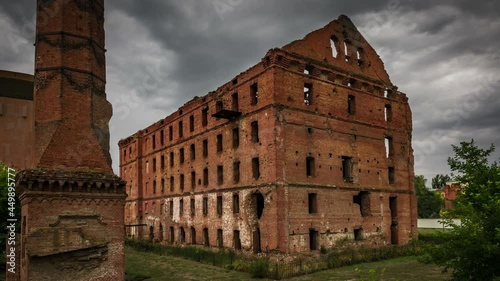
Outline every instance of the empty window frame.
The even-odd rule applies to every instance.
[[[353,202],[354,204],[358,204],[360,208],[360,212],[363,217],[370,216],[371,216],[370,196],[370,193],[366,191],[362,191],[358,193],[358,195],[353,196]]]
[[[179,133],[179,138],[182,138],[183,136],[183,121],[179,121],[179,129],[178,127]]]
[[[255,83],[250,86],[250,93],[251,105],[256,105],[258,101],[258,83]]]
[[[260,167],[259,158],[257,157],[253,158],[252,159],[252,170],[253,178],[255,179],[259,179],[260,177]]]
[[[219,111],[223,110],[223,101],[220,100],[216,102],[216,112],[221,112]]]
[[[183,227],[180,227],[179,236],[179,242],[184,244],[185,242],[185,231]]]
[[[208,122],[208,107],[204,107],[206,108],[202,109],[202,126],[207,126]]]
[[[180,191],[183,192],[184,190],[184,185],[185,179],[184,174],[180,174],[180,178],[179,180],[180,184],[179,188],[180,186]]]
[[[224,181],[223,176],[223,167],[222,165],[218,165],[217,167],[217,171],[218,183],[220,185],[222,185]]]
[[[163,146],[164,146],[164,132],[162,129],[160,132],[160,145]]]
[[[155,185],[157,185],[156,180],[153,180],[153,194],[156,194],[156,190],[157,186]]]
[[[354,239],[355,241],[359,241],[363,239],[363,233],[362,229],[354,229]]]
[[[170,167],[173,167],[174,165],[174,152],[170,152]]]
[[[202,143],[203,153],[203,157],[207,157],[208,155],[208,141],[206,138],[205,141],[204,139]]]
[[[192,245],[196,245],[196,229],[193,227],[191,227],[191,243]]]
[[[208,168],[204,168],[203,173],[203,182],[204,186],[208,186],[209,182],[209,179]]]
[[[307,105],[311,105],[312,101],[312,84],[308,83],[305,83],[304,86],[304,104]]]
[[[358,66],[359,66],[363,65],[364,61],[364,52],[362,48],[358,48],[357,51],[357,62]]]
[[[194,190],[196,186],[196,173],[197,172],[193,171],[191,173],[191,189]]]
[[[223,150],[223,138],[222,134],[218,134],[216,137],[217,151],[218,152],[222,152]]]
[[[195,200],[196,199],[192,198],[190,200],[190,214],[191,216],[195,216]]]
[[[217,229],[217,245],[220,249],[221,248],[223,247],[223,230],[221,229]]]
[[[152,149],[155,149],[156,147],[156,136],[154,133],[152,136]]]
[[[317,193],[308,193],[308,210],[309,214],[313,214],[317,213]]]
[[[236,92],[231,95],[232,101],[232,110],[235,111],[239,111],[239,102],[238,93]]]
[[[386,136],[385,139],[385,145],[386,157],[388,158],[393,157],[393,138],[390,136]]]
[[[345,61],[349,61],[350,60],[349,49],[349,43],[348,41],[344,41],[344,51]]]
[[[308,156],[310,157],[306,157],[306,176],[309,177],[314,177],[315,175],[315,161],[314,157]]]
[[[305,66],[304,70],[304,74],[311,75],[312,75],[314,68],[314,66],[308,64],[308,65]]]
[[[156,164],[156,158],[157,157],[153,158],[152,162],[153,160],[153,172],[156,172],[156,167],[157,169]]]
[[[161,170],[164,170],[165,166],[165,159],[164,155],[161,155],[160,160],[160,164]]]
[[[190,145],[190,158],[191,160],[195,160],[196,156],[195,149],[195,145],[194,143]]]
[[[222,216],[223,204],[223,197],[221,196],[217,196],[217,214],[218,216]]]
[[[171,218],[173,218],[174,208],[174,204],[173,200],[170,200],[169,203],[169,214]]]
[[[173,139],[173,126],[169,126],[169,141],[172,141]]]
[[[181,148],[179,152],[179,163],[182,164],[184,163],[184,148]]]
[[[194,115],[191,115],[189,118],[189,128],[190,132],[193,132],[194,130]]]
[[[330,45],[332,53],[332,57],[335,58],[338,56],[337,44],[338,40],[335,36],[332,36],[330,39]]]
[[[251,141],[254,143],[258,143],[259,141],[259,130],[258,121],[255,121],[251,122]]]
[[[203,210],[203,214],[205,217],[208,213],[208,199],[207,197],[203,197],[203,204],[202,208]]]
[[[318,250],[318,245],[319,240],[318,242],[319,232],[314,229],[310,229],[309,232],[309,238],[310,250]]]
[[[171,176],[170,179],[170,191],[173,192],[174,190],[174,176]]]
[[[233,134],[233,148],[238,148],[239,146],[239,128],[233,128],[232,132]]]
[[[353,177],[352,172],[353,170],[352,157],[344,156],[342,156],[342,166],[343,178],[345,182],[353,182]]]
[[[384,110],[384,120],[387,122],[391,122],[392,120],[392,109],[391,105],[387,104],[386,103]]]
[[[208,228],[203,228],[203,242],[204,246],[210,246],[209,237],[209,233]]]
[[[233,233],[233,239],[234,249],[237,250],[241,250],[241,246],[240,231],[238,230],[234,230]]]
[[[354,115],[356,111],[356,107],[355,96],[351,95],[348,95],[348,99],[347,110],[348,114],[353,115]]]
[[[234,162],[233,163],[233,182],[235,183],[239,183],[240,179],[240,161],[236,161]]]
[[[179,202],[179,215],[182,216],[183,214],[184,205],[183,202],[184,202],[183,199],[180,199]]]
[[[394,167],[388,167],[388,181],[390,185],[394,185],[395,183],[395,172]]]
[[[233,212],[234,214],[238,214],[239,212],[239,195],[240,194],[237,193],[233,194]]]
[[[163,178],[161,178],[161,193],[163,194],[165,191],[165,179]]]

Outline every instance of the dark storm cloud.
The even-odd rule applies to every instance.
[[[438,173],[447,173],[446,157],[451,156],[451,145],[474,137],[479,145],[486,146],[495,141],[499,146],[500,78],[500,1],[492,0],[475,1],[461,0],[379,0],[375,1],[277,0],[145,0],[106,0],[107,97],[114,105],[114,116],[111,122],[111,145],[115,171],[117,166],[116,141],[166,116],[196,95],[201,96],[223,84],[259,61],[269,49],[282,46],[294,40],[300,39],[309,32],[322,27],[342,14],[347,14],[381,57],[393,83],[408,95],[414,119],[413,145],[415,152],[415,172],[429,178]],[[33,72],[33,39],[25,26],[33,25],[35,0],[5,1],[0,6],[0,37],[14,39],[15,45],[8,40],[0,40],[0,67],[29,73]],[[471,103],[471,97],[479,93],[489,93],[488,98],[476,99],[476,103]]]

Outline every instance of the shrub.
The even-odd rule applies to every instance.
[[[269,261],[266,259],[259,258],[251,262],[249,269],[252,277],[255,278],[263,278],[267,276],[269,269]]]

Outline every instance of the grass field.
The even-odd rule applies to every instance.
[[[126,279],[135,281],[142,280],[150,281],[171,280],[219,280],[223,281],[228,280],[258,280],[251,278],[249,273],[238,272],[221,268],[184,259],[167,256],[160,256],[155,254],[139,252],[127,247],[126,250],[126,260],[125,265],[127,275],[137,279]],[[288,279],[292,281],[302,281],[307,280],[316,281],[332,280],[330,281],[361,280],[371,280],[369,270],[375,270],[374,275],[378,276],[383,270],[383,280],[407,280],[411,281],[424,280],[445,280],[451,276],[442,274],[440,268],[433,265],[427,265],[419,263],[415,257],[405,257],[385,261],[361,264],[323,271]]]

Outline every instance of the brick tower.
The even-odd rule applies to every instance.
[[[21,280],[124,280],[123,213],[125,195],[124,182],[112,172],[109,150],[109,136],[108,123],[112,113],[111,105],[106,99],[105,86],[104,11],[104,0],[38,0],[35,66],[35,153],[34,168],[19,172],[17,183],[22,208],[21,253]]]

